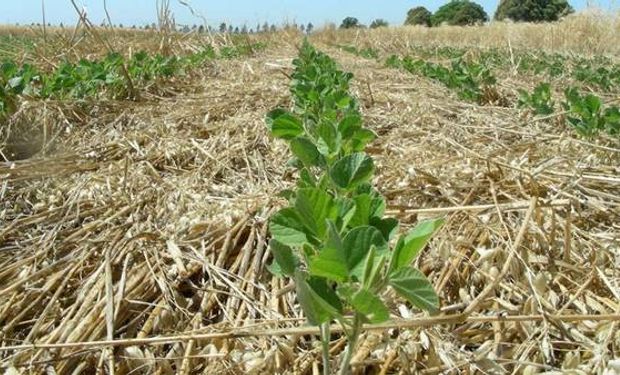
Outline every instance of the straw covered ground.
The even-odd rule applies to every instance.
[[[306,326],[290,281],[274,278],[266,267],[272,262],[268,247],[268,216],[286,203],[276,195],[294,182],[285,145],[269,137],[263,119],[271,108],[290,105],[289,74],[301,35],[285,33],[263,37],[269,47],[248,57],[211,61],[186,75],[155,83],[143,92],[139,101],[101,99],[81,101],[23,100],[5,127],[18,136],[24,158],[0,162],[0,372],[12,374],[229,374],[318,374],[321,352],[314,327]],[[540,121],[511,106],[480,105],[462,101],[440,84],[342,51],[333,45],[342,41],[369,45],[392,52],[400,48],[394,36],[400,30],[402,41],[412,29],[346,34],[328,30],[310,39],[355,75],[353,91],[360,100],[366,124],[380,136],[368,149],[377,162],[376,186],[389,199],[389,214],[400,219],[404,230],[423,218],[445,216],[446,223],[417,260],[417,266],[431,279],[441,298],[442,314],[435,316],[424,315],[393,295],[386,296],[393,318],[388,324],[368,328],[353,359],[357,374],[534,373],[612,374],[620,370],[620,270],[620,143],[609,136],[586,141],[555,118]],[[534,78],[500,73],[499,93],[514,102],[515,87],[534,87]],[[336,362],[346,343],[335,331],[330,349]],[[176,51],[191,50],[193,41],[179,37],[172,44]],[[86,34],[76,49],[96,44]],[[575,52],[615,54],[617,45],[607,50]],[[127,36],[126,49],[137,48],[137,42]],[[161,48],[157,34],[150,49]],[[49,51],[52,64],[61,57]],[[554,49],[535,43],[531,48]]]

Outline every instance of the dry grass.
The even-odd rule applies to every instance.
[[[283,203],[275,195],[294,180],[285,167],[286,146],[268,137],[262,118],[272,107],[289,104],[287,72],[299,35],[284,35],[261,55],[244,60],[219,61],[167,84],[167,95],[145,95],[142,102],[52,103],[23,103],[13,122],[29,123],[33,137],[45,131],[47,148],[29,160],[0,163],[0,368],[7,373],[219,374],[318,373],[320,349],[310,331],[302,327],[303,318],[287,280],[274,279],[266,269],[269,262],[267,217]],[[582,141],[558,123],[531,120],[515,109],[465,104],[437,84],[329,48],[330,36],[322,34],[315,40],[356,77],[354,91],[361,100],[366,121],[380,136],[370,149],[378,164],[377,186],[389,199],[390,211],[407,228],[426,216],[446,215],[447,223],[417,262],[434,283],[444,304],[442,317],[426,319],[394,296],[387,295],[394,320],[392,327],[367,332],[354,359],[359,373],[590,373],[613,373],[620,350],[619,320],[620,246],[620,150],[616,140]],[[399,47],[418,29],[361,33],[357,40]],[[529,28],[566,26],[493,25],[511,35],[526,35]],[[456,34],[449,29],[422,30],[441,44]],[[552,46],[585,52],[590,46],[565,41]],[[344,341],[336,337],[331,346],[335,359],[343,349]],[[490,35],[487,44],[502,43],[503,37]],[[467,40],[475,42],[473,29]],[[615,53],[616,45],[603,52]]]
[[[353,40],[356,44],[377,47],[387,50],[400,51],[417,45],[432,46],[446,46],[484,48],[506,48],[542,50],[548,52],[574,53],[587,55],[598,54],[617,56],[620,52],[620,16],[601,12],[593,9],[565,18],[562,22],[541,24],[493,22],[486,26],[461,27],[457,26],[445,26],[438,28],[430,28],[419,26],[413,26],[390,28],[350,30],[338,30],[331,28],[324,29],[316,38],[330,44]]]

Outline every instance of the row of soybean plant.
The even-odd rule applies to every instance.
[[[267,125],[272,135],[287,142],[293,157],[290,164],[299,172],[295,188],[282,192],[289,204],[270,218],[270,248],[275,260],[270,270],[277,275],[294,279],[298,301],[310,323],[321,327],[323,350],[323,371],[330,374],[330,323],[336,321],[342,326],[349,342],[340,362],[340,374],[349,373],[351,359],[364,323],[377,323],[389,319],[390,313],[381,296],[388,287],[418,308],[433,312],[438,310],[439,300],[431,284],[421,272],[412,266],[412,262],[443,221],[439,219],[422,222],[406,235],[398,236],[399,220],[384,217],[386,200],[372,184],[375,168],[374,160],[364,152],[366,145],[376,138],[376,134],[364,127],[358,101],[348,91],[353,74],[340,70],[334,60],[305,41],[294,63],[295,68],[291,87],[294,103],[291,110],[277,108],[267,115]]]
[[[151,55],[143,51],[134,54],[128,59],[117,53],[112,53],[99,60],[82,59],[75,63],[66,61],[50,72],[41,71],[31,64],[18,65],[15,61],[7,60],[0,64],[0,120],[15,111],[19,97],[66,99],[71,98],[78,99],[103,96],[115,99],[131,97],[132,85],[143,86],[157,79],[180,75],[202,64],[206,61],[218,58],[231,58],[249,54],[264,46],[257,44],[251,48],[244,46],[227,46],[220,48],[219,53],[209,45],[198,52],[185,56],[173,56]]]
[[[442,82],[448,87],[456,90],[461,98],[481,103],[485,99],[496,79],[485,64],[474,62],[467,62],[460,57],[453,60],[450,67],[409,57],[401,58],[393,54],[386,61],[386,66],[394,68],[402,68],[414,74],[418,74]],[[613,136],[620,135],[620,108],[615,105],[605,105],[600,97],[592,93],[582,94],[577,87],[570,87],[564,90],[565,99],[561,104],[567,123],[576,130],[579,135],[586,137],[592,137],[604,132]],[[552,115],[555,111],[555,104],[552,98],[551,85],[543,81],[531,92],[522,89],[518,90],[519,95],[518,108],[528,108],[537,115]],[[600,77],[596,79],[606,81]]]

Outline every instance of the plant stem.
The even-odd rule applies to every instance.
[[[353,319],[353,326],[351,330],[347,335],[349,342],[343,358],[341,364],[339,375],[347,375],[351,374],[351,368],[350,364],[351,360],[356,348],[358,339],[361,332],[362,324],[362,315],[356,312]]]
[[[323,363],[323,375],[331,375],[330,362],[330,323],[326,322],[320,326],[321,332],[322,349]]]

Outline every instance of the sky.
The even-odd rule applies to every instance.
[[[222,22],[235,25],[247,24],[249,27],[266,22],[278,24],[295,22],[299,24],[311,22],[317,27],[329,22],[339,23],[344,17],[351,16],[358,18],[363,24],[369,24],[373,19],[382,18],[393,24],[402,24],[408,9],[419,5],[426,6],[429,10],[434,11],[447,1],[410,0],[286,0],[170,0],[171,7],[178,24],[202,24],[201,18],[193,14],[182,2],[188,2],[195,11],[205,17],[210,25],[215,26]],[[0,23],[11,24],[27,24],[41,22],[42,1],[44,1],[47,21],[56,25],[62,22],[67,25],[74,24],[78,18],[70,0],[0,0]],[[149,24],[156,21],[156,0],[105,0],[113,23],[127,26]],[[77,4],[86,6],[89,17],[96,25],[106,19],[103,6],[104,0],[76,0]],[[584,9],[589,3],[604,9],[620,9],[620,0],[568,0],[576,10]],[[494,13],[498,0],[478,0],[490,16]]]

